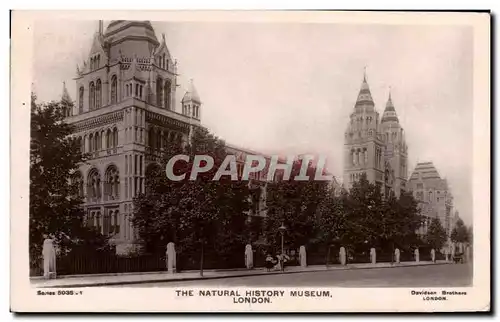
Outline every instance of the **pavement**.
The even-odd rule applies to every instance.
[[[395,268],[376,267],[368,269],[332,270],[311,272],[301,272],[293,274],[279,274],[217,279],[204,280],[157,282],[128,285],[113,285],[107,287],[114,288],[161,288],[165,287],[178,289],[205,288],[209,289],[220,288],[236,288],[247,287],[256,288],[283,287],[306,288],[310,289],[315,288],[411,288],[419,289],[426,288],[445,288],[468,287],[472,285],[473,276],[472,265],[464,264],[432,265],[406,266]]]
[[[331,265],[327,267],[324,265],[318,265],[308,266],[304,268],[299,266],[292,266],[286,267],[285,272],[277,271],[268,272],[265,268],[225,270],[205,270],[202,277],[199,271],[188,271],[174,274],[167,272],[148,272],[134,273],[100,274],[61,276],[55,279],[46,279],[42,277],[31,277],[30,282],[33,287],[51,288],[63,287],[67,288],[72,287],[91,287],[121,285],[170,283],[174,282],[203,281],[218,279],[225,279],[239,277],[264,276],[271,276],[315,272],[323,272],[368,269],[372,269],[440,265],[453,265],[449,262],[443,261],[432,262],[423,261],[419,262],[402,262],[398,264],[384,263],[349,264],[344,266],[340,265]]]

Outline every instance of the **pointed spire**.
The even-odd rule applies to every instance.
[[[399,123],[399,120],[394,106],[392,100],[391,92],[391,88],[390,87],[388,100],[386,104],[386,105],[382,118],[382,122],[387,122],[392,121],[398,123]]]
[[[66,87],[66,85],[64,81],[63,83],[63,89],[62,96],[61,100],[65,102],[69,102],[68,103],[72,102],[72,100]]]
[[[385,111],[395,111],[395,109],[392,101],[391,92],[391,87],[389,87],[389,93],[388,102],[387,100]]]
[[[188,89],[185,94],[182,100],[182,103],[191,101],[201,104],[201,101],[196,89],[194,85],[193,79],[190,79],[190,83]]]
[[[355,106],[356,107],[360,107],[364,105],[368,105],[369,106],[374,107],[374,103],[371,94],[366,78],[366,67],[364,67],[363,81],[361,87]]]

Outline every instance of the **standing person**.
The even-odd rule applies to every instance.
[[[281,254],[281,269],[284,273],[285,267],[285,263],[290,259],[288,255],[284,254]]]
[[[273,257],[269,254],[268,253],[265,262],[266,260],[266,267],[268,272],[270,272],[271,268],[273,268],[274,264],[273,263]]]

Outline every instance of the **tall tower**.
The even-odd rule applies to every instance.
[[[343,179],[345,188],[350,189],[354,181],[359,180],[360,176],[364,173],[369,181],[383,185],[384,181],[384,145],[379,132],[379,114],[376,110],[366,78],[365,73],[363,80],[354,108],[350,116],[350,121],[345,132],[344,155],[344,170]]]
[[[135,21],[118,20],[110,22],[105,31],[101,20],[95,34],[90,52],[87,60],[77,67],[76,85],[77,89],[77,102],[66,121],[75,125],[75,136],[80,140],[82,152],[89,153],[91,159],[80,167],[80,174],[81,189],[85,202],[87,224],[97,227],[104,235],[111,237],[111,241],[116,247],[118,253],[126,253],[135,248],[137,235],[132,225],[133,207],[133,198],[144,191],[149,175],[161,169],[159,161],[167,144],[180,144],[187,139],[190,127],[200,124],[199,118],[192,118],[175,111],[177,79],[177,63],[172,57],[167,47],[164,34],[159,43],[150,21]]]
[[[394,191],[395,195],[399,197],[401,190],[406,190],[407,174],[407,155],[408,149],[405,140],[405,136],[403,128],[400,125],[391,97],[391,93],[389,93],[389,97],[382,117],[381,126],[382,137],[385,145],[385,152],[384,157],[385,161],[384,168],[384,181],[385,190],[384,192],[387,196],[390,190]]]

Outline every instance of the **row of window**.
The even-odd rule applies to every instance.
[[[102,83],[99,78],[94,84],[93,80],[89,85],[89,109],[94,110],[99,108],[103,106],[102,95]],[[117,101],[117,78],[114,74],[111,79],[110,98],[110,103],[114,105]],[[82,85],[79,90],[79,114],[82,114],[84,109],[84,94],[85,90]]]
[[[97,54],[90,58],[90,70],[92,71],[98,69],[100,66],[100,54]]]
[[[182,108],[182,114],[185,115],[198,119],[200,118],[199,109],[200,107],[196,105],[190,106],[192,105],[183,105]]]
[[[134,83],[130,83],[132,84],[126,84],[126,97],[136,97],[142,100],[143,99],[143,85],[135,83],[135,93],[134,90]]]
[[[415,194],[416,199],[420,201],[424,201],[433,202],[434,200],[434,195],[432,191],[429,191],[426,195],[427,198],[425,199],[423,191],[417,191]],[[443,200],[444,198],[445,197],[441,197],[440,192],[439,190],[435,196],[436,198],[436,202],[439,202]],[[417,184],[417,189],[418,189],[421,184]]]
[[[164,80],[160,77],[158,77],[156,86],[157,100],[156,105],[160,108],[164,108],[168,110],[172,110],[172,85],[170,80]],[[102,99],[102,83],[100,79],[97,79],[94,84],[94,81],[90,82],[89,87],[89,110],[93,110],[98,109],[105,105]],[[137,84],[127,84],[125,89],[127,97],[135,96],[141,99],[145,99],[143,96],[143,85]],[[110,98],[110,104],[113,104],[117,103],[117,78],[114,74],[111,79]],[[84,110],[84,95],[85,91],[84,86],[81,86],[79,90],[79,114],[82,114]],[[197,110],[195,118],[199,116],[199,112]],[[71,111],[67,112],[71,114]]]
[[[112,129],[114,130],[109,129],[105,132],[103,131],[89,134],[83,137],[78,137],[77,141],[80,147],[80,150],[82,153],[99,151],[105,149],[116,148],[118,145],[118,132],[117,128]],[[105,143],[104,147],[102,141],[104,137]]]
[[[89,210],[87,217],[87,225],[90,227],[95,227],[99,231],[105,236],[116,235],[120,233],[120,218],[118,209],[113,210],[107,209],[104,215],[101,214],[101,211],[97,210]]]
[[[169,61],[170,60],[166,59],[166,55],[164,52],[163,55],[161,55],[157,56],[157,65],[161,68],[166,69],[164,70],[169,70]]]
[[[164,80],[160,77],[157,78],[156,89],[157,101],[156,103],[158,108],[163,108],[169,110],[173,109],[172,108],[172,95],[171,90],[172,92],[172,86],[171,81],[167,79],[165,80]]]
[[[350,176],[350,182],[354,182],[360,180],[363,175],[366,175],[366,172],[361,172],[359,173],[351,173]]]
[[[357,148],[359,149],[355,149],[351,150],[351,155],[350,159],[352,160],[352,165],[357,166],[355,165],[367,164],[368,162],[368,152],[366,148]]]
[[[373,118],[372,116],[368,116],[364,118],[361,116],[358,117],[354,118],[351,118],[351,125],[355,125],[354,124],[358,125],[358,126],[363,124],[364,123],[367,125],[373,122]]]
[[[166,148],[169,144],[174,143],[178,144],[182,143],[182,134],[177,132],[166,131],[158,130],[155,128],[148,130],[148,146],[153,149],[157,149],[158,150]]]
[[[141,177],[143,173],[142,168],[143,160],[143,156],[141,155],[126,155],[125,158],[125,174],[132,175],[141,175]]]

